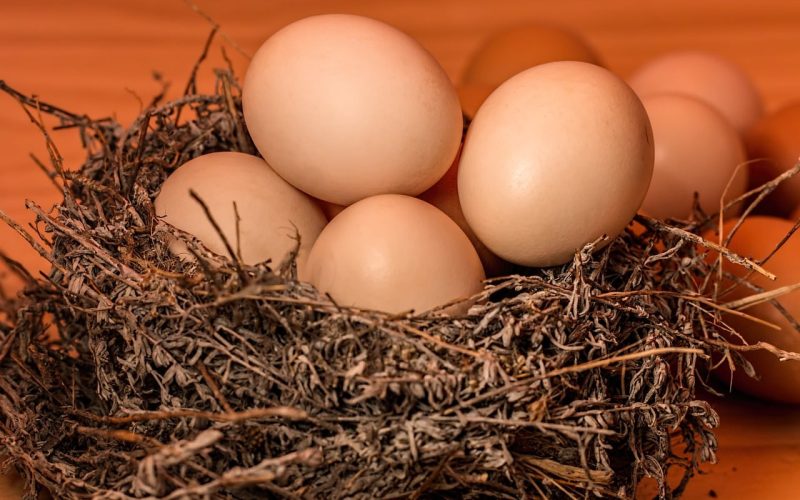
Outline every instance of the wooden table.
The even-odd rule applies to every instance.
[[[737,62],[751,74],[769,110],[800,96],[800,2],[790,0],[749,2],[674,0],[668,2],[560,0],[556,2],[521,0],[484,1],[478,0],[332,0],[244,0],[228,2],[197,0],[199,7],[223,26],[221,31],[245,53],[252,53],[269,34],[295,19],[316,13],[345,12],[371,16],[389,22],[414,36],[437,57],[456,83],[470,54],[487,35],[500,28],[532,21],[553,21],[579,30],[600,52],[609,68],[625,76],[651,56],[676,48],[700,48],[718,52]],[[170,95],[179,95],[211,26],[182,0],[107,1],[3,0],[0,4],[0,80],[64,107],[97,117],[115,114],[123,123],[131,120],[140,108],[140,99],[146,101],[161,87],[152,77],[155,70],[171,83]],[[718,403],[724,421],[720,430],[720,462],[690,486],[688,498],[733,498],[790,499],[800,497],[800,409],[735,400]],[[13,100],[0,95],[0,208],[22,223],[32,219],[23,207],[26,198],[48,205],[57,200],[57,194],[29,158],[29,152],[45,159],[42,139]],[[42,262],[12,231],[0,226],[0,248],[34,270],[42,268]],[[82,156],[78,141],[70,132],[54,134],[69,167],[78,165]],[[245,70],[248,58],[228,44],[228,50],[240,75]],[[208,68],[222,63],[218,48],[212,52]],[[200,74],[200,86],[210,84],[211,72]],[[9,290],[17,285],[7,276],[2,281]]]

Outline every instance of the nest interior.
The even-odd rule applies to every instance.
[[[8,461],[27,477],[30,496],[43,486],[58,498],[416,498],[631,497],[643,476],[657,479],[662,497],[678,496],[702,462],[715,460],[717,415],[695,390],[707,380],[710,358],[733,358],[747,366],[723,339],[720,307],[711,297],[714,264],[701,249],[697,223],[677,226],[638,216],[639,230],[629,229],[601,250],[590,244],[565,265],[490,280],[467,314],[453,318],[436,311],[395,316],[341,307],[295,278],[293,260],[250,266],[213,254],[154,216],[153,199],[165,177],[188,159],[213,151],[255,152],[243,123],[238,87],[230,69],[222,69],[213,93],[197,93],[192,77],[185,96],[167,103],[159,95],[130,127],[73,113],[23,95],[3,84],[3,90],[19,100],[45,136],[52,159],[48,172],[64,199],[49,211],[29,201],[38,222],[26,229],[3,215],[51,264],[50,272],[34,277],[7,255],[1,258],[27,282],[19,297],[1,302],[6,317],[0,321],[0,438]],[[50,114],[83,137],[88,159],[78,169],[66,170],[39,114]],[[172,257],[165,242],[171,237],[184,238],[198,257],[192,264]],[[680,481],[670,486],[664,478],[671,468],[683,469]]]

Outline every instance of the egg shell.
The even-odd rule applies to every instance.
[[[636,71],[629,79],[630,86],[642,97],[664,93],[678,93],[687,95],[705,102],[719,111],[741,133],[747,130],[762,115],[763,107],[760,95],[746,73],[731,61],[717,55],[700,51],[678,51],[665,54],[650,61]]]
[[[653,144],[651,128],[644,108],[636,95],[622,80],[603,68],[583,62],[555,62],[536,66],[508,80],[491,95],[479,110],[469,129],[459,165],[458,192],[465,218],[480,240],[499,257],[517,264],[539,267],[561,264],[571,259],[576,251],[603,235],[613,238],[621,232],[634,216],[646,194],[653,170]]]
[[[511,77],[527,69],[540,64],[558,61],[580,61],[599,65],[600,61],[595,52],[579,35],[559,26],[541,24],[519,26],[497,32],[481,45],[471,58],[464,73],[462,83],[489,85],[493,89]]]
[[[781,361],[773,354],[761,350],[741,353],[753,366],[758,376],[758,380],[748,377],[740,367],[733,372],[733,385],[738,390],[768,400],[795,404],[800,403],[800,361]],[[762,303],[740,311],[778,326],[781,330],[775,330],[739,316],[725,315],[723,321],[734,330],[750,345],[762,341],[789,352],[800,352],[800,332],[796,331],[788,320],[771,303]],[[748,217],[729,243],[729,249],[738,254],[755,259],[762,259],[767,256],[791,229],[794,223],[783,219],[765,216]],[[757,273],[751,273],[742,267],[723,261],[723,270],[741,278],[749,275],[748,281],[766,290],[772,290],[800,282],[800,236],[796,232],[763,266],[778,277],[774,282]],[[793,291],[776,299],[795,319],[800,318],[800,291]],[[720,299],[726,302],[740,299],[758,292],[739,286]],[[723,225],[723,234],[728,235],[737,221],[731,220]],[[720,376],[727,383],[731,374],[725,369]],[[719,237],[710,233],[705,236],[712,241],[719,241]],[[741,340],[731,335],[729,339],[732,343],[741,344]],[[733,282],[724,282],[720,289],[728,289]]]
[[[800,206],[798,206],[795,210],[790,217],[790,220],[795,221],[796,221],[800,220]]]
[[[237,240],[235,202],[239,214],[240,252],[243,263],[256,264],[271,259],[274,266],[278,265],[296,245],[296,233],[301,237],[298,265],[302,264],[309,250],[327,222],[320,208],[306,195],[285,182],[261,158],[237,152],[218,152],[200,156],[185,163],[167,178],[155,200],[156,213],[170,224],[198,238],[210,250],[225,257],[229,255],[221,238],[215,230],[198,203],[190,197],[190,190],[194,190],[207,206],[235,251]],[[192,258],[181,240],[173,240],[169,248],[180,257]]]
[[[463,127],[462,116],[456,90],[437,61],[413,38],[382,22],[358,16],[334,14],[309,17],[293,23],[274,34],[261,46],[251,61],[244,80],[242,100],[245,121],[254,142],[268,163],[288,182],[314,197],[340,205],[348,205],[365,197],[386,193],[418,195],[439,180],[452,162],[460,143]]]
[[[479,257],[466,235],[446,214],[426,202],[405,195],[378,195],[358,202],[348,207],[329,223],[311,250],[303,278],[315,285],[320,291],[328,293],[340,305],[398,313],[413,310],[417,312],[425,311],[457,299],[467,298],[481,290],[484,274]],[[469,304],[464,303],[449,312],[462,313]]]
[[[660,94],[642,99],[653,129],[655,156],[653,178],[641,209],[655,217],[688,219],[692,209],[695,191],[699,196],[699,203],[706,213],[719,212],[723,193],[727,202],[744,193],[747,187],[747,169],[745,165],[745,149],[739,134],[723,116],[713,108],[699,100],[679,94]],[[735,215],[739,211],[731,210],[725,215]]]
[[[800,102],[793,102],[765,116],[745,135],[749,158],[753,160],[750,166],[751,176],[751,187],[757,187],[777,177],[800,162]],[[774,215],[785,216],[795,208],[800,206],[800,174],[783,183],[770,195],[765,199],[761,209],[766,212]]]
[[[494,277],[510,273],[513,268],[512,264],[502,259],[493,253],[479,240],[467,222],[463,214],[458,196],[457,180],[458,176],[458,155],[456,160],[443,178],[428,190],[421,194],[419,198],[431,204],[442,211],[454,221],[470,239],[480,258],[487,276]]]

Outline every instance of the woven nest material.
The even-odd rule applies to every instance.
[[[676,226],[640,216],[641,235],[628,230],[599,251],[589,244],[566,265],[490,280],[466,316],[449,317],[436,311],[396,316],[340,307],[295,278],[293,260],[249,267],[213,253],[154,217],[153,199],[167,175],[189,159],[213,151],[255,152],[242,120],[238,86],[229,70],[218,70],[215,94],[198,94],[191,83],[185,96],[167,104],[158,97],[128,129],[111,120],[91,120],[2,87],[21,102],[45,134],[53,165],[48,172],[64,199],[50,211],[28,202],[38,221],[27,230],[4,216],[52,266],[47,274],[34,278],[8,255],[4,259],[27,283],[19,297],[2,301],[5,319],[0,320],[0,437],[8,461],[29,479],[29,493],[43,485],[57,498],[526,498],[631,497],[642,477],[656,478],[663,498],[680,492],[701,463],[715,460],[717,415],[695,390],[706,378],[711,353],[741,359],[724,340],[720,306],[711,299],[714,261],[704,256],[698,223]],[[77,170],[65,169],[39,115],[49,114],[81,134],[88,155]],[[193,264],[173,258],[165,243],[172,235],[186,239],[198,258]],[[682,481],[669,487],[664,478],[671,467],[683,469]],[[727,257],[750,267],[755,264],[723,251]]]

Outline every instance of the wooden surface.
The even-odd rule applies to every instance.
[[[222,25],[223,33],[249,54],[272,32],[295,19],[322,12],[346,12],[371,16],[391,23],[417,38],[436,56],[456,83],[471,52],[494,30],[530,21],[553,21],[577,29],[597,48],[609,68],[625,76],[648,58],[674,48],[697,48],[717,51],[738,63],[750,73],[770,110],[800,96],[800,3],[795,0],[750,2],[674,0],[668,2],[560,0],[556,2],[452,0],[349,1],[264,0],[230,1],[197,0],[197,5]],[[171,83],[171,95],[179,94],[209,31],[209,24],[181,0],[108,1],[0,0],[0,80],[68,109],[98,117],[113,114],[128,123],[140,108],[139,100],[148,101],[161,87],[152,77],[155,70]],[[800,410],[737,400],[716,404],[722,414],[719,465],[705,467],[710,473],[692,482],[688,498],[798,498],[800,457]],[[22,223],[30,220],[23,203],[31,198],[47,206],[57,200],[56,194],[29,158],[29,152],[45,158],[42,139],[13,100],[0,95],[0,208]],[[0,248],[33,269],[43,265],[15,234],[0,227]],[[70,167],[78,164],[81,157],[79,143],[70,132],[54,135]],[[240,75],[246,67],[247,58],[228,44],[228,50]],[[221,62],[218,48],[212,52],[211,65]],[[211,72],[201,72],[201,84],[209,84]],[[14,281],[6,277],[0,281],[13,290]]]

